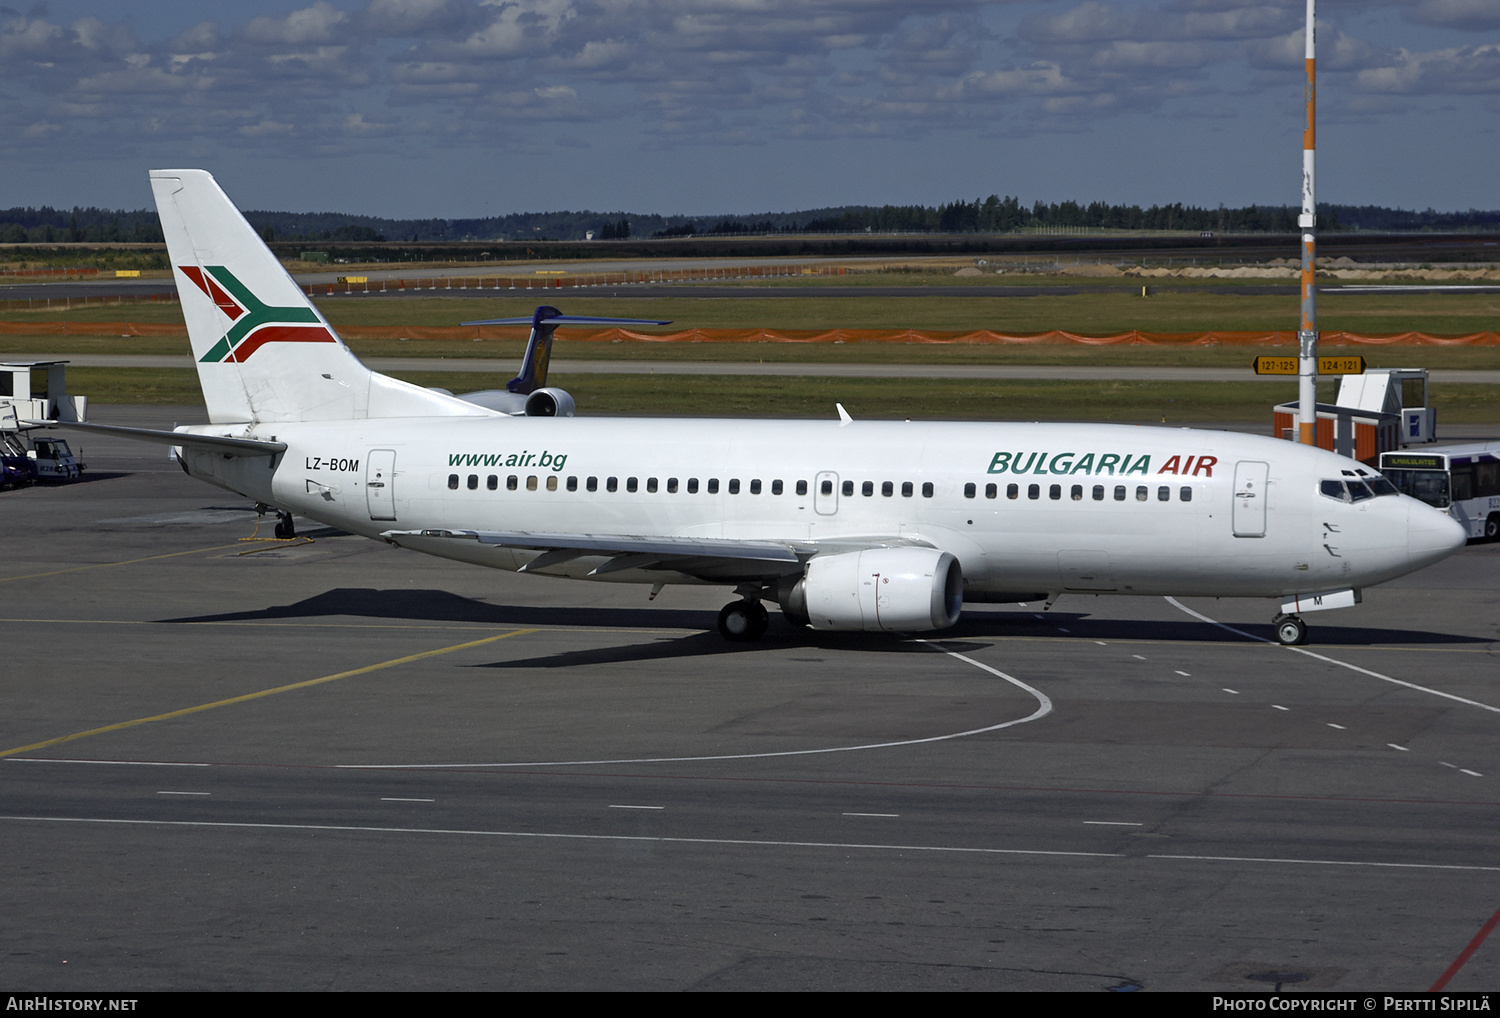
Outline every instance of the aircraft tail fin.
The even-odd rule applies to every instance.
[[[565,315],[555,307],[544,305],[536,308],[531,318],[510,318],[463,322],[462,325],[509,325],[530,324],[531,331],[519,374],[507,383],[505,390],[525,396],[546,386],[555,329],[562,325],[586,324],[591,325],[663,325],[672,323],[666,320],[651,320],[605,317]]]
[[[473,405],[372,372],[352,354],[211,176],[201,169],[151,170],[150,178],[211,422],[334,420],[366,417],[464,415],[486,413]]]

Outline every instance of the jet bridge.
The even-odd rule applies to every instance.
[[[1335,403],[1316,403],[1315,445],[1375,466],[1381,454],[1413,444],[1435,441],[1435,409],[1427,405],[1429,390],[1427,369],[1408,368],[1400,369],[1373,369],[1341,376]],[[1299,434],[1300,415],[1297,401],[1277,405],[1274,409],[1274,436],[1296,441]]]
[[[87,397],[67,395],[66,390],[66,360],[53,361],[13,362],[0,363],[0,430],[14,431],[27,430],[19,423],[28,420],[53,420],[82,423],[86,417]],[[46,371],[46,387],[38,392],[33,385],[33,371]]]

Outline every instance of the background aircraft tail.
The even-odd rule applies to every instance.
[[[206,170],[151,170],[150,178],[211,422],[329,420],[374,417],[489,415],[485,409],[372,372],[353,355]]]

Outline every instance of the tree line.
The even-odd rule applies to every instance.
[[[1186,231],[1225,233],[1290,233],[1295,231],[1298,207],[1261,205],[1210,208],[1178,203],[1148,206],[1075,201],[1022,203],[1016,196],[992,196],[935,205],[846,206],[753,215],[668,216],[618,212],[567,211],[462,219],[394,219],[333,213],[298,213],[258,210],[246,212],[246,218],[267,242],[307,243],[336,242],[583,241],[589,233],[598,241],[634,238],[789,234],[1008,233],[1057,230]],[[159,243],[164,239],[154,210],[58,209],[44,206],[0,209],[0,244],[39,243]],[[1500,211],[1437,212],[1326,204],[1319,206],[1319,231],[1411,232],[1416,231],[1483,232],[1500,230]]]

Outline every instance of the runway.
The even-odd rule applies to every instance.
[[[443,562],[302,523],[299,543],[249,541],[256,517],[242,501],[183,476],[159,449],[88,436],[85,483],[0,494],[11,539],[0,565],[0,629],[7,710],[0,713],[0,819],[11,877],[0,893],[6,984],[27,990],[174,989],[1038,989],[1257,990],[1426,990],[1500,908],[1498,832],[1500,545],[1472,546],[1441,565],[1368,592],[1359,608],[1310,615],[1311,644],[1298,650],[1267,644],[1273,607],[1259,601],[1065,597],[1055,606],[970,606],[956,629],[918,640],[795,632],[777,620],[759,645],[725,645],[712,629],[729,590],[669,588],[649,603],[644,589],[526,577]],[[91,420],[142,426],[190,422],[185,408],[91,408]],[[1500,944],[1484,940],[1448,988],[1491,988]]]

